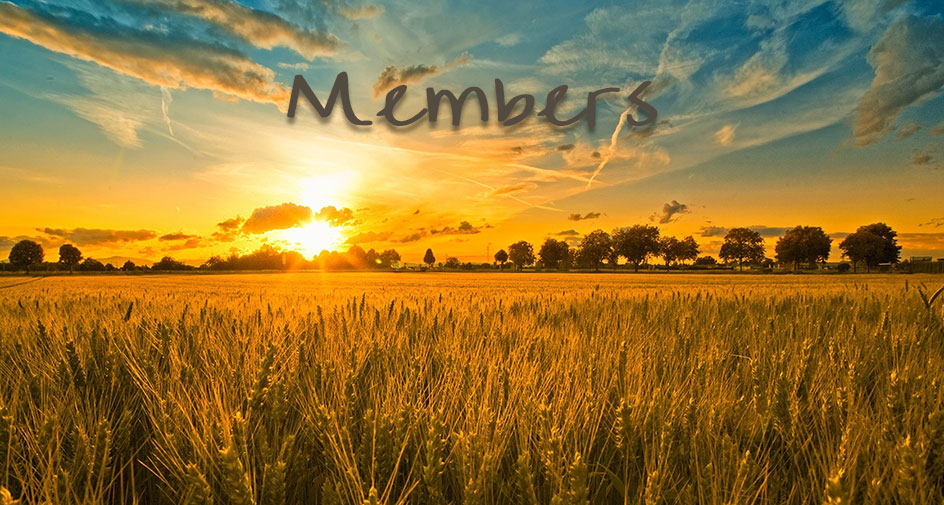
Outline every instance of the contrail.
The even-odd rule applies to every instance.
[[[171,123],[171,120],[169,116],[169,106],[173,99],[171,94],[169,90],[165,87],[161,85],[161,105],[163,118],[166,125],[172,138],[174,134]]]
[[[631,108],[634,106],[631,103],[620,116],[620,118],[611,137],[609,148],[601,161],[588,181],[586,188],[589,189],[596,178],[606,165],[615,153],[618,137],[625,123]]]

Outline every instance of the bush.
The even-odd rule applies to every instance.
[[[838,273],[842,274],[845,273],[849,272],[851,270],[851,266],[849,263],[843,262],[838,265],[837,268]]]

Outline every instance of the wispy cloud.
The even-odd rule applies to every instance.
[[[657,213],[650,216],[650,221],[657,221],[661,224],[666,224],[676,220],[682,215],[691,212],[687,204],[681,203],[676,200],[673,200],[664,204],[661,213]]]
[[[79,246],[90,245],[111,245],[150,240],[158,236],[156,231],[143,229],[137,230],[97,229],[81,228],[67,229],[46,227],[37,230],[51,237],[72,242]]]
[[[573,213],[568,216],[568,220],[574,221],[578,221],[599,218],[602,214],[599,212],[592,212],[592,211],[585,214]]]
[[[442,65],[431,65],[421,64],[411,65],[403,68],[399,68],[395,66],[387,66],[382,72],[373,86],[373,93],[376,98],[396,86],[420,82],[428,78],[457,67],[463,65],[469,61],[470,57],[466,52]]]

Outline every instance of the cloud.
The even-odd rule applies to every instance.
[[[912,164],[916,166],[930,166],[934,163],[934,158],[933,154],[937,151],[933,147],[925,150],[915,150],[912,155],[911,160]]]
[[[48,227],[36,230],[52,237],[65,240],[80,246],[93,245],[105,245],[143,241],[150,240],[157,237],[157,232],[150,230],[123,230],[78,228],[72,229],[56,229]]]
[[[309,60],[319,56],[334,55],[341,44],[340,40],[334,35],[306,29],[291,23],[274,14],[244,6],[238,3],[225,0],[132,0],[125,0],[135,3],[140,3],[150,6],[158,6],[163,9],[185,15],[197,17],[228,33],[241,39],[258,48],[269,49],[276,47],[287,47]]]
[[[918,225],[920,227],[926,226],[930,226],[935,228],[939,228],[944,226],[944,217],[939,217],[937,218],[933,218],[926,222]]]
[[[574,149],[575,148],[575,144],[571,143],[567,144],[563,144],[558,146],[557,149],[559,151],[569,151]]]
[[[199,237],[191,236],[191,237],[182,242],[171,245],[163,249],[165,251],[177,251],[198,248],[204,246],[202,239]]]
[[[385,9],[381,6],[373,5],[365,5],[354,7],[343,5],[338,8],[338,13],[350,20],[357,20],[373,18],[383,13]]]
[[[384,242],[389,240],[392,235],[392,232],[381,232],[370,231],[366,232],[360,233],[350,237],[346,240],[347,244],[355,244],[379,242]]]
[[[394,66],[389,66],[384,69],[373,86],[373,91],[374,97],[378,97],[387,91],[397,86],[407,84],[420,82],[429,77],[437,75],[443,72],[463,65],[469,61],[470,57],[467,53],[464,53],[443,65],[428,65],[422,64],[412,65],[401,69]]]
[[[398,243],[408,243],[415,242],[426,236],[426,231],[418,231],[407,235],[397,240]]]
[[[521,36],[516,33],[509,33],[494,40],[499,45],[503,47],[511,47],[517,45],[521,40]]]
[[[944,135],[944,123],[942,123],[934,127],[929,130],[929,133],[933,135]]]
[[[735,133],[737,126],[729,124],[722,127],[722,128],[715,132],[714,137],[717,143],[721,145],[726,147],[730,146],[733,142],[735,137]]]
[[[87,22],[87,16],[81,18],[82,23],[72,18],[31,11],[6,2],[0,2],[0,33],[27,40],[52,51],[95,63],[119,73],[135,77],[153,85],[174,88],[188,87],[207,90],[255,102],[283,105],[287,100],[289,92],[283,85],[273,82],[274,72],[238,52],[221,46],[188,39],[174,38],[154,32],[137,30],[119,25],[113,21],[95,21],[93,25]]]
[[[245,221],[242,217],[238,216],[237,217],[225,220],[215,225],[223,231],[233,231],[238,229]]]
[[[577,231],[573,229],[568,229],[570,230],[566,230],[558,232],[553,235],[557,236],[577,236],[581,235]]]
[[[344,208],[338,209],[333,206],[327,206],[322,208],[319,212],[315,214],[314,218],[318,220],[323,221],[335,226],[343,225],[353,220],[353,211],[348,208]]]
[[[756,225],[746,227],[757,232],[764,237],[778,237],[784,234],[784,233],[791,228],[783,227],[770,227],[762,225]],[[699,233],[701,237],[721,237],[727,234],[730,228],[710,225],[700,226]]]
[[[463,221],[456,227],[447,226],[441,229],[434,229],[430,230],[430,234],[449,235],[456,235],[475,234],[480,233],[482,229],[491,228],[491,226],[486,224],[478,227],[473,225],[467,221]]]
[[[310,65],[306,62],[288,63],[284,62],[280,62],[276,64],[280,68],[289,70],[300,71],[304,71],[309,69]]]
[[[176,232],[163,235],[158,238],[159,241],[176,241],[196,239],[200,237],[196,235],[185,234],[182,232]]]
[[[875,72],[875,76],[869,88],[858,102],[853,128],[854,145],[863,146],[872,144],[892,129],[894,121],[905,108],[925,100],[940,91],[944,83],[944,21],[939,17],[923,17],[910,16],[893,23],[869,52],[868,59]]]
[[[300,226],[313,220],[314,214],[310,207],[289,203],[259,208],[255,209],[249,218],[242,224],[241,232],[258,234],[274,230],[287,229]]]
[[[568,220],[574,221],[578,221],[599,218],[602,214],[598,212],[589,212],[583,215],[577,213],[573,213],[568,216]]]
[[[670,201],[672,202],[664,203],[661,214],[657,213],[650,216],[650,220],[655,222],[657,219],[660,224],[666,224],[678,219],[679,216],[691,212],[687,204],[680,203],[676,200]]]
[[[491,196],[495,196],[509,194],[524,191],[535,189],[538,185],[534,183],[520,183],[518,184],[510,185],[502,187],[496,189],[491,192]]]
[[[915,121],[906,121],[899,126],[896,133],[896,138],[900,140],[910,137],[916,133],[921,129],[921,125]]]

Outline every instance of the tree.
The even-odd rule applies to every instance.
[[[598,229],[588,234],[582,239],[578,256],[578,260],[581,264],[592,267],[596,271],[598,271],[604,260],[608,259],[613,252],[612,241],[610,235],[603,231]]]
[[[460,266],[460,261],[455,257],[448,257],[444,264],[444,267],[448,269],[458,269]]]
[[[9,261],[13,266],[24,268],[28,275],[30,272],[30,266],[42,263],[44,258],[44,251],[39,243],[29,240],[22,240],[14,245],[9,254]]]
[[[613,246],[620,255],[627,259],[634,267],[634,271],[638,271],[639,265],[647,261],[648,257],[659,253],[661,248],[660,237],[660,232],[657,226],[646,225],[635,225],[631,227],[618,230],[613,237]]]
[[[82,259],[82,254],[78,248],[71,244],[63,244],[59,249],[59,263],[69,266],[68,267],[71,274],[74,268]]]
[[[725,236],[719,255],[724,261],[736,261],[739,268],[743,268],[743,262],[754,263],[761,263],[764,259],[765,249],[761,235],[757,232],[748,228],[732,228]]]
[[[509,250],[508,257],[512,263],[516,266],[517,270],[521,270],[523,267],[531,265],[535,262],[535,258],[532,245],[525,241],[519,241],[509,246]]]
[[[557,240],[552,238],[547,238],[538,253],[545,267],[549,269],[559,269],[565,266],[569,253],[569,247],[566,242]]]
[[[507,252],[505,250],[501,249],[494,255],[494,259],[500,264],[500,269],[503,270],[503,267],[506,261],[507,262],[509,257]]]
[[[701,266],[705,266],[712,267],[718,264],[715,258],[711,256],[703,256],[696,259],[695,258],[694,265]]]
[[[188,265],[176,260],[169,256],[165,256],[158,262],[153,264],[151,268],[155,271],[169,271],[188,270],[192,268]],[[263,251],[261,247],[259,252]]]
[[[79,266],[80,271],[105,271],[106,267],[103,263],[95,259],[91,258],[86,258]]]
[[[381,263],[380,259],[380,255],[372,248],[367,251],[366,256],[366,263],[369,268],[375,268],[379,267]]]
[[[435,257],[432,250],[428,248],[425,253],[423,261],[427,266],[428,268],[432,268],[433,264],[437,261]]]
[[[817,262],[825,262],[828,258],[831,246],[831,240],[820,227],[802,226],[798,226],[786,232],[778,241],[775,248],[777,262],[784,264],[792,264],[794,269],[798,269],[801,263],[809,263],[812,267]]]
[[[136,266],[131,260],[127,260],[121,267],[121,271],[130,272],[135,270]],[[211,264],[210,268],[213,268],[211,263],[214,258],[221,262],[223,260],[218,256],[216,256],[212,258],[206,263]]]
[[[859,227],[856,232],[848,236],[839,244],[839,248],[843,251],[843,255],[851,260],[854,272],[859,262],[865,262],[868,272],[873,267],[881,263],[898,263],[901,248],[897,243],[897,233],[884,223],[875,223]]]
[[[660,252],[664,259],[666,267],[668,266],[677,260],[681,242],[676,237],[665,237],[660,240]]]
[[[700,251],[699,246],[695,239],[690,235],[682,239],[679,244],[678,249],[676,252],[677,259],[684,262],[690,260],[694,261],[697,258]]]
[[[400,254],[396,250],[392,249],[388,249],[380,253],[380,265],[385,268],[393,267],[398,265],[401,259]]]

